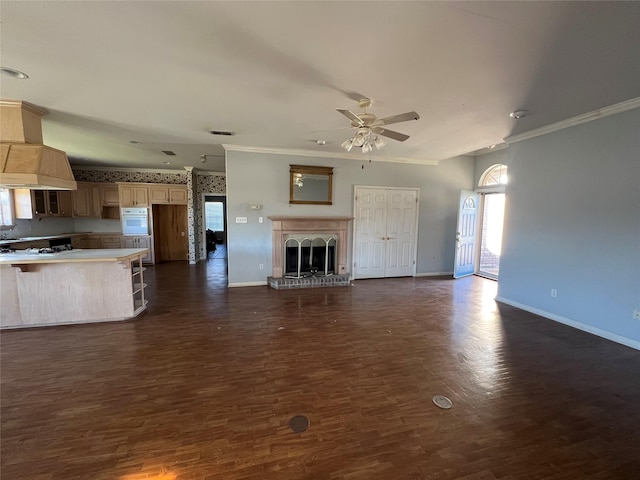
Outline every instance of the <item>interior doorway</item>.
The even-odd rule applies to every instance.
[[[204,208],[204,232],[206,255],[207,260],[220,259],[227,259],[226,215],[226,196],[214,195],[205,195]]]

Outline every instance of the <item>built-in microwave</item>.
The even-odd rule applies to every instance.
[[[134,207],[136,208],[122,208],[121,211],[122,231],[123,235],[149,235],[148,208]]]

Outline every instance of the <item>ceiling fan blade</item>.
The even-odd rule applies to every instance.
[[[362,126],[364,125],[364,122],[356,115],[350,111],[345,109],[342,109],[338,108],[336,110],[344,115],[357,125]]]
[[[408,112],[402,114],[394,115],[381,119],[379,121],[381,125],[387,125],[395,123],[398,123],[411,120],[418,120],[420,117],[418,113],[414,111]]]
[[[375,127],[371,129],[374,133],[402,142],[410,138],[409,136],[401,133],[390,130],[380,127]]]

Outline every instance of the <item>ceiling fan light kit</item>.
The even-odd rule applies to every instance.
[[[374,149],[379,150],[385,146],[386,142],[380,136],[387,137],[402,142],[408,139],[409,136],[398,132],[392,131],[382,127],[390,124],[413,120],[417,120],[421,117],[414,111],[378,119],[376,115],[367,112],[367,110],[372,104],[371,99],[361,99],[358,104],[363,111],[359,114],[355,114],[347,109],[338,109],[336,110],[351,120],[351,127],[357,129],[355,135],[342,143],[341,147],[350,152],[354,146],[362,149],[362,153],[369,153]]]

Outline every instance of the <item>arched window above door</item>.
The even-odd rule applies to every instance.
[[[507,176],[507,166],[502,164],[497,164],[488,168],[482,175],[479,182],[478,187],[484,187],[506,185],[508,177]]]

